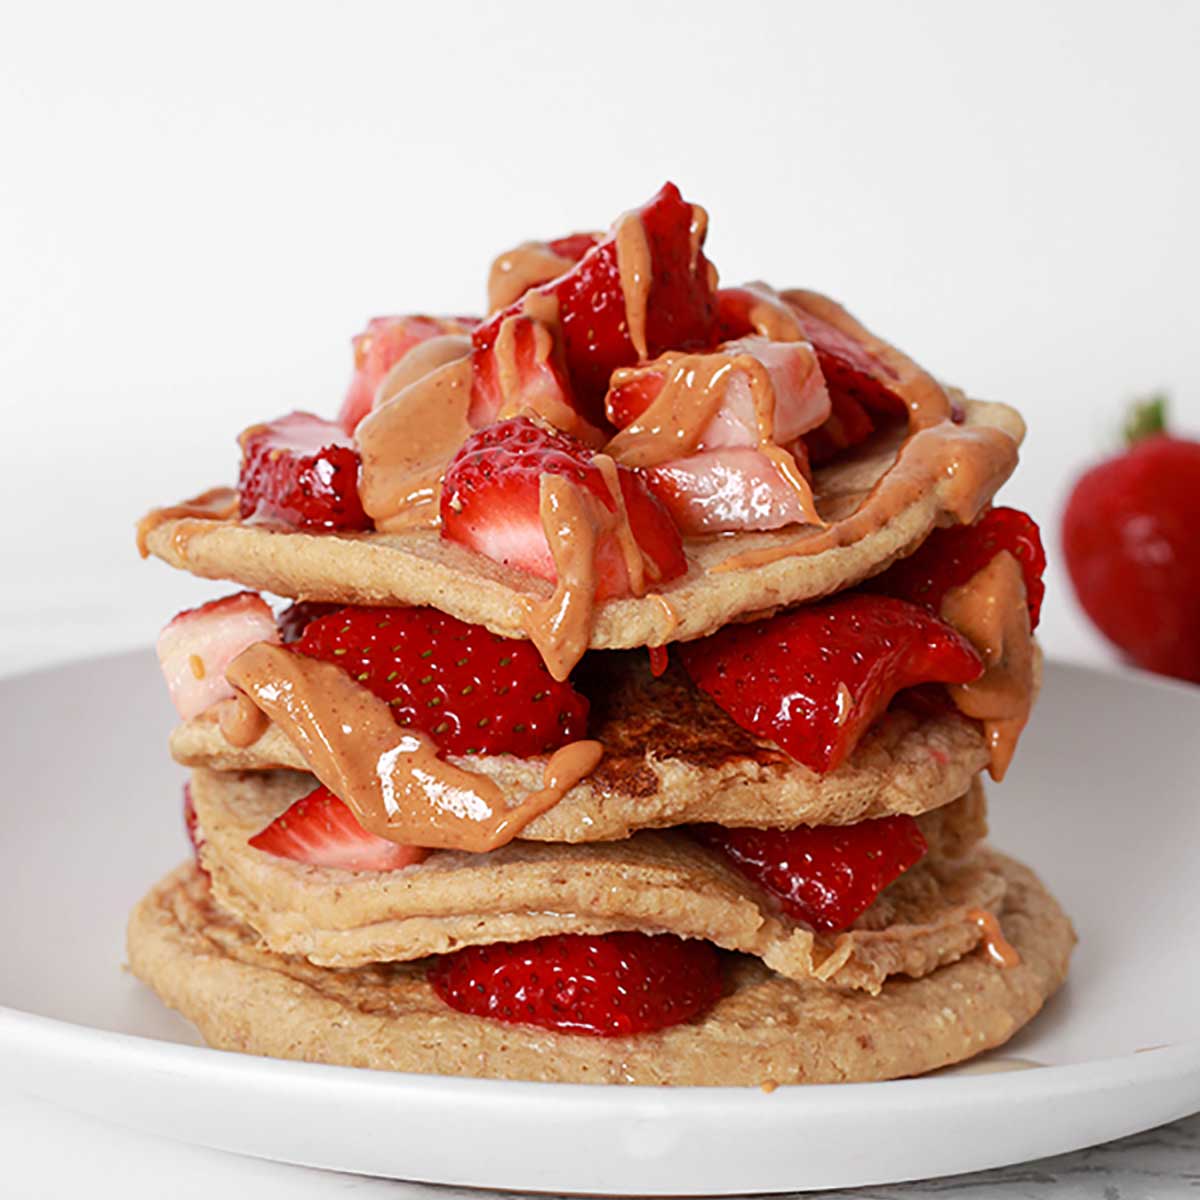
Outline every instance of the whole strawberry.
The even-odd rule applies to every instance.
[[[1200,442],[1173,437],[1165,431],[1165,401],[1158,396],[1137,409],[1126,431],[1131,448],[1091,468],[1076,483],[1064,511],[1062,535],[1065,559],[1079,601],[1098,628],[1138,666],[1156,672],[1200,683]]]

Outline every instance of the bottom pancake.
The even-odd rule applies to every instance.
[[[725,994],[704,1017],[655,1033],[614,1039],[569,1035],[462,1014],[445,1006],[430,988],[422,963],[331,969],[272,953],[247,929],[213,907],[205,879],[191,863],[179,868],[154,887],[130,915],[128,951],[132,971],[193,1023],[213,1047],[289,1059],[408,1072],[561,1082],[697,1085],[749,1085],[880,1080],[915,1075],[957,1062],[1004,1043],[1035,1014],[1064,980],[1075,936],[1068,918],[1032,872],[1011,859],[996,855],[1007,884],[1000,922],[1005,936],[1020,954],[1020,965],[1000,968],[982,949],[919,980],[890,979],[878,995],[784,979],[750,958],[727,956]]]

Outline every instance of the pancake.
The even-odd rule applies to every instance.
[[[503,566],[425,529],[395,534],[308,533],[235,520],[178,516],[160,521],[152,516],[145,527],[145,548],[169,564],[206,578],[221,579],[295,598],[365,605],[428,605],[506,637],[527,638],[525,606],[550,596],[550,585],[532,575]],[[688,542],[689,571],[653,596],[617,598],[598,605],[590,639],[592,648],[626,648],[703,637],[729,622],[836,593],[874,574],[915,549],[935,526],[954,520],[955,472],[930,465],[926,486],[882,526],[856,540],[811,554],[789,555],[761,565],[722,570],[722,564],[743,553],[776,549],[821,536],[816,528],[740,534]],[[834,522],[849,515],[893,464],[904,434],[884,433],[815,473],[813,494],[823,519]],[[1000,404],[964,400],[964,429],[997,428],[1019,443],[1025,427],[1017,411]],[[1006,471],[994,479],[993,491],[1005,481]]]
[[[729,956],[724,995],[704,1017],[656,1033],[613,1039],[561,1034],[458,1013],[441,1003],[426,980],[423,964],[386,964],[337,971],[269,951],[255,934],[213,906],[204,879],[191,863],[179,868],[154,887],[132,912],[128,930],[128,959],[133,973],[196,1025],[212,1047],[275,1057],[396,1071],[561,1082],[694,1085],[748,1085],[866,1081],[915,1075],[960,1061],[1004,1043],[1034,1016],[1065,978],[1074,936],[1069,920],[1030,870],[997,854],[993,858],[1007,885],[1000,918],[1005,936],[1022,956],[1019,966],[994,966],[982,949],[919,980],[892,979],[876,997],[823,984],[788,981],[753,959]]]
[[[829,774],[817,775],[768,742],[741,729],[675,665],[657,680],[651,675],[645,653],[591,655],[581,666],[578,683],[592,701],[588,735],[604,743],[605,755],[595,772],[570,789],[561,802],[526,826],[518,836],[527,840],[575,843],[621,839],[636,830],[702,822],[787,829],[802,824],[844,824],[895,813],[915,814],[934,809],[962,795],[990,758],[981,725],[954,712],[920,715],[900,709],[886,713],[867,734],[848,761]],[[253,746],[233,747],[221,733],[217,709],[179,725],[171,737],[171,752],[182,765],[227,770],[307,769],[306,761],[278,727],[272,726]],[[447,756],[448,761],[494,778],[512,804],[541,786],[546,759],[506,756]]]
[[[308,780],[291,774],[237,775],[200,771],[192,779],[192,797],[205,842],[200,853],[219,905],[255,929],[271,949],[327,966],[350,967],[374,962],[407,961],[476,944],[527,940],[555,933],[662,932],[710,940],[723,948],[754,955],[788,978],[833,980],[837,985],[876,991],[890,974],[924,975],[972,950],[982,938],[978,911],[998,911],[1004,896],[1004,880],[986,851],[971,851],[986,832],[984,790],[977,782],[963,799],[921,818],[931,854],[887,888],[846,934],[818,934],[782,912],[773,899],[713,851],[682,832],[642,832],[622,842],[569,846],[518,842],[482,855],[439,850],[418,865],[391,872],[350,872],[295,862],[256,849],[247,842],[308,788]]]

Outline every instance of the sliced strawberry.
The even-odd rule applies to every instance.
[[[239,482],[239,511],[242,519],[271,520],[306,529],[363,530],[372,527],[359,499],[360,456],[353,441],[340,426],[309,413],[294,412],[262,425],[253,426],[241,435],[242,461]]]
[[[249,845],[273,855],[317,866],[354,871],[393,871],[421,862],[430,852],[419,847],[402,845],[369,832],[361,826],[346,805],[322,784],[297,800],[267,827],[249,839]]]
[[[575,233],[549,242],[529,241],[495,258],[488,279],[488,303],[490,312],[511,306],[533,288],[557,279],[603,238],[603,233]]]
[[[922,605],[937,614],[946,592],[966,583],[1003,551],[1009,551],[1022,567],[1032,629],[1037,627],[1045,589],[1042,577],[1047,564],[1038,526],[1028,514],[1009,507],[997,507],[989,510],[972,525],[947,527],[935,530],[914,554],[893,564],[888,570],[865,584],[866,588]]]
[[[282,643],[286,645],[298,641],[309,624],[314,620],[340,610],[343,606],[337,604],[313,601],[295,601],[277,616],[277,625]]]
[[[515,418],[483,429],[465,442],[445,474],[441,496],[442,535],[490,558],[555,582],[557,572],[540,516],[540,477],[546,473],[566,476],[580,488],[594,511],[597,536],[594,560],[597,582],[596,599],[628,594],[632,587],[617,530],[617,504],[590,450],[580,442],[526,418]],[[671,519],[636,472],[617,466],[616,471],[630,530],[644,557],[648,578],[656,584],[675,578],[687,569],[680,536]]]
[[[869,908],[881,891],[925,856],[928,845],[912,816],[899,815],[842,826],[803,827],[791,830],[730,829],[715,825],[699,826],[694,832],[704,843],[724,853],[739,870],[777,898],[784,911],[819,931],[838,932],[848,928]]]
[[[529,1024],[563,1033],[618,1037],[650,1032],[689,1021],[707,1010],[720,996],[722,985],[719,955],[710,943],[671,936],[622,932],[599,935],[572,934],[551,936],[525,942],[471,947],[437,959],[428,972],[429,983],[444,1002],[458,1011],[517,1024]]]
[[[185,831],[193,852],[196,867],[207,878],[211,875],[201,861],[201,849],[206,840],[198,822],[191,791],[190,784],[186,783],[183,786],[183,815]]]
[[[782,613],[764,621],[726,627],[714,635],[681,645],[681,657],[694,682],[743,728],[773,741],[800,762],[821,775],[840,765],[899,690],[926,682],[965,683],[980,677],[983,663],[969,642],[944,622],[918,606],[889,597],[853,594]]]
[[[390,316],[371,318],[365,331],[353,337],[354,357],[354,371],[349,388],[338,417],[338,422],[347,433],[352,433],[361,419],[372,409],[376,390],[389,371],[416,346],[432,338],[452,334],[466,334],[475,323],[474,318],[447,318],[416,315],[412,316]]]
[[[257,592],[244,591],[177,614],[162,630],[157,641],[157,654],[173,704],[183,719],[194,717],[219,701],[234,695],[234,690],[225,680],[225,669],[244,649],[258,642],[279,642],[279,636],[272,611]]]
[[[508,754],[532,758],[585,736],[589,703],[568,683],[553,680],[532,643],[501,638],[484,629],[428,608],[346,608],[308,623],[294,650],[336,664],[391,706],[397,722],[431,735],[443,751],[453,754]]]
[[[715,315],[713,288],[715,274],[702,251],[704,215],[683,200],[676,186],[668,182],[652,200],[622,219],[639,221],[644,229],[650,264],[645,323],[646,357],[655,357],[669,349],[684,349],[711,344]],[[639,355],[630,334],[630,320],[621,283],[617,249],[617,225],[612,232],[585,253],[574,268],[559,278],[533,290],[556,301],[568,371],[587,418],[594,425],[603,424],[602,404],[612,370],[638,362]],[[524,298],[479,326],[472,337],[481,348],[494,342],[502,317],[524,310]]]

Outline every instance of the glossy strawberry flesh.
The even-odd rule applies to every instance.
[[[430,339],[452,333],[466,333],[475,323],[475,318],[448,318],[411,315],[375,317],[370,320],[366,330],[354,337],[354,371],[349,388],[338,417],[338,422],[347,433],[353,433],[359,422],[371,411],[378,386],[390,370],[416,346]]]
[[[270,854],[315,866],[356,872],[397,870],[423,861],[430,851],[418,847],[399,844],[364,830],[345,803],[323,785],[319,785],[311,792],[300,798],[263,830],[249,839],[249,845]]]
[[[266,424],[249,428],[241,437],[242,461],[239,482],[239,512],[242,519],[277,522],[303,529],[352,531],[370,529],[371,523],[362,508],[358,490],[360,458],[353,440],[337,425],[308,413],[294,412]]]
[[[533,758],[586,736],[588,703],[569,683],[554,681],[531,643],[500,638],[484,629],[428,608],[348,608],[308,623],[294,650],[336,664],[392,707],[396,722],[428,734],[449,754],[509,754]]]
[[[634,364],[639,358],[630,336],[614,231],[586,252],[572,270],[534,290],[556,299],[568,372],[586,418],[597,427],[604,424],[603,401],[613,369]],[[650,251],[651,273],[646,322],[647,354],[652,358],[670,349],[686,349],[711,344],[716,314],[710,265],[700,250],[692,254],[693,209],[668,182],[653,199],[636,211],[643,223]],[[479,326],[473,334],[477,347],[494,343],[503,316],[523,310],[524,298]]]
[[[852,594],[795,609],[760,622],[728,626],[710,637],[681,645],[680,655],[692,679],[741,727],[772,741],[805,766],[822,775],[836,768],[849,756],[863,735],[900,690],[927,682],[964,683],[978,678],[983,668],[978,654],[957,631],[919,606],[885,596]]]
[[[521,416],[480,430],[465,442],[445,474],[441,496],[441,535],[507,565],[556,582],[557,571],[540,516],[540,477],[544,474],[562,475],[580,488],[598,513],[616,514],[616,503],[600,471],[592,464],[593,452],[579,442]],[[687,569],[679,531],[638,474],[620,466],[617,473],[631,532],[649,563],[648,575],[656,585],[676,577]],[[594,552],[598,599],[627,594],[631,586],[621,546],[615,532],[600,535]]]
[[[785,913],[822,932],[839,932],[848,928],[868,909],[882,890],[923,858],[927,851],[926,841],[912,816],[899,815],[842,826],[801,827],[794,830],[730,829],[715,825],[699,826],[694,832],[705,844],[724,853],[736,868],[775,897]]]
[[[652,1032],[691,1020],[710,1008],[722,992],[720,960],[716,949],[707,942],[662,935],[622,932],[599,935],[570,934],[546,937],[527,942],[471,947],[437,960],[427,973],[430,984],[444,1002],[458,1011],[511,1023],[534,1025],[557,1032],[604,1037],[622,1037]]]
[[[991,508],[972,525],[936,529],[915,553],[897,562],[884,573],[865,584],[866,588],[920,604],[937,614],[947,592],[966,583],[989,564],[997,554],[1007,551],[1016,558],[1022,569],[1032,628],[1036,628],[1044,595],[1043,576],[1046,560],[1038,526],[1028,514],[1012,508]]]

